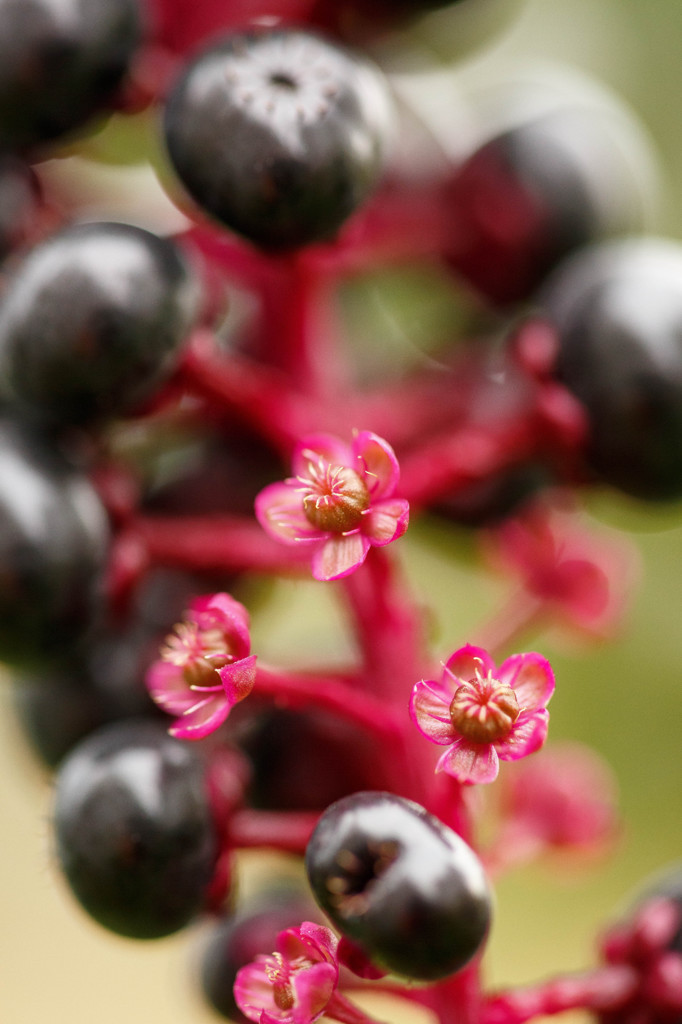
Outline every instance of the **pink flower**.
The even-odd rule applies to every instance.
[[[453,653],[446,663],[440,680],[422,680],[414,686],[410,702],[410,714],[416,726],[426,738],[447,748],[437,762],[436,772],[444,771],[463,783],[485,783],[494,781],[499,771],[499,760],[515,760],[539,749],[546,739],[548,720],[547,704],[554,690],[554,675],[547,660],[535,653],[514,655],[503,662],[497,670],[487,651],[470,644]]]
[[[526,591],[561,620],[586,635],[601,639],[611,634],[622,619],[639,574],[635,548],[614,531],[586,527],[575,514],[536,501],[522,515],[508,521],[483,540],[491,564],[518,575]]]
[[[326,581],[347,576],[363,563],[371,545],[382,546],[402,536],[407,528],[409,516],[409,502],[394,497],[399,481],[399,467],[393,451],[387,442],[369,431],[355,434],[350,446],[333,436],[321,434],[305,438],[296,447],[293,458],[293,477],[267,486],[256,498],[255,511],[260,524],[274,538],[286,544],[309,544],[312,556],[312,573],[316,579]]]
[[[505,810],[510,822],[502,834],[502,846],[525,840],[550,846],[597,851],[605,846],[617,835],[617,790],[615,778],[608,765],[596,752],[581,744],[565,742],[553,748],[546,748],[536,760],[519,766],[506,776]]]
[[[250,656],[249,616],[245,608],[225,592],[194,598],[185,618],[167,638],[160,652],[160,659],[153,663],[147,674],[146,684],[152,698],[164,711],[179,717],[169,730],[172,735],[185,739],[201,739],[219,727],[226,719],[232,707],[251,693],[254,684],[256,656]]]
[[[238,971],[234,985],[234,997],[241,1011],[249,1019],[260,1024],[309,1024],[323,1015],[333,997],[338,984],[339,966],[337,955],[338,939],[328,928],[309,922],[304,922],[297,928],[290,928],[280,933],[277,940],[277,950],[270,955],[259,954],[255,960]]]

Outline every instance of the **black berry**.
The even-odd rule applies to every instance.
[[[375,744],[361,732],[330,714],[313,710],[302,712],[274,708],[243,723],[237,741],[250,760],[252,769],[249,799],[253,805],[270,809],[318,811],[340,798],[381,780],[381,765],[377,763]]]
[[[209,1004],[220,1014],[227,1018],[242,1022],[247,1020],[238,1008],[234,998],[233,987],[238,970],[255,959],[258,954],[268,955],[275,949],[278,933],[286,929],[299,926],[303,920],[314,920],[317,912],[311,900],[296,888],[289,886],[264,892],[234,915],[222,920],[212,933],[203,952],[201,967],[201,981],[203,993]]]
[[[0,0],[0,151],[15,151],[53,140],[79,127],[110,101],[120,84],[141,38],[142,14],[140,0],[80,0],[66,4],[61,0]]]
[[[363,948],[370,958],[386,969],[413,979],[430,981],[445,977],[464,967],[479,950],[487,934],[491,913],[491,900],[483,869],[475,854],[461,838],[417,804],[389,793],[366,792],[347,797],[330,806],[321,818],[306,850],[306,869],[316,901],[343,934]]]
[[[450,262],[477,290],[497,304],[516,302],[530,296],[547,274],[566,254],[593,241],[640,228],[642,217],[642,201],[633,184],[633,171],[628,165],[629,153],[615,125],[598,109],[578,105],[564,107],[524,120],[492,138],[474,152],[453,174],[446,190],[445,208],[452,224],[448,255]]]
[[[682,497],[682,246],[671,241],[643,238],[586,250],[556,272],[541,298],[541,306],[557,330],[559,339],[558,376],[586,407],[590,419],[589,461],[595,472],[606,482],[627,493],[644,499],[672,499]]]
[[[0,157],[0,260],[4,260],[13,250],[24,243],[35,223],[41,196],[37,178],[28,164],[12,156]]]
[[[0,309],[0,377],[6,398],[34,416],[61,423],[83,423],[98,417],[120,414],[149,396],[171,369],[195,312],[195,284],[174,244],[138,227],[114,223],[88,223],[67,228],[32,251],[8,285]]]
[[[20,723],[34,751],[48,767],[56,767],[78,742],[102,725],[126,718],[158,714],[168,724],[167,717],[157,710],[150,697],[144,683],[146,669],[156,655],[163,634],[140,620],[115,630],[100,631],[65,663],[51,666],[41,672],[14,673],[13,678],[13,696]]]
[[[102,583],[108,545],[108,529],[103,508],[88,481],[54,452],[44,437],[17,422],[0,417],[0,656],[8,662],[38,663],[66,652],[90,630],[99,613],[102,596]]]
[[[121,935],[143,939],[162,937],[183,928],[201,911],[216,862],[217,840],[208,802],[204,767],[195,748],[169,737],[164,725],[139,718],[103,727],[75,748],[64,762],[57,776],[54,815],[58,858],[67,881],[80,904],[101,925]]]
[[[287,249],[332,236],[372,189],[380,173],[389,111],[385,80],[372,65],[315,35],[296,30],[278,29],[235,34],[205,50],[190,64],[168,99],[165,117],[165,133],[171,163],[190,196],[211,216],[264,248]]]

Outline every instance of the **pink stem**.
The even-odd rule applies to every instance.
[[[538,1016],[557,1014],[575,1009],[586,1009],[598,1012],[617,1010],[631,998],[637,988],[638,980],[636,970],[626,965],[614,965],[600,968],[588,973],[565,976],[553,979],[541,985],[516,990],[489,997],[483,1009],[481,1024],[522,1024]]]
[[[375,1018],[371,1017],[350,1001],[337,990],[332,996],[325,1010],[325,1016],[341,1022],[344,1024],[378,1024]]]
[[[482,1000],[478,964],[474,963],[451,977],[440,982],[431,989],[431,1005],[438,1016],[439,1024],[481,1024],[481,1006]]]
[[[525,590],[512,594],[494,616],[475,631],[475,638],[471,642],[487,650],[497,657],[518,644],[518,641],[528,633],[540,627],[548,619],[546,604]]]
[[[324,422],[315,424],[315,428],[334,429],[329,419],[331,412],[337,417],[344,407],[343,394],[348,391],[348,371],[344,357],[336,295],[337,285],[335,278],[325,271],[314,249],[304,250],[282,264],[283,274],[279,289],[270,299],[276,307],[276,316],[265,322],[278,325],[275,334],[269,341],[278,365],[282,365],[298,389],[304,394],[313,396],[321,404],[320,413],[324,412]],[[338,429],[345,425],[339,422]]]
[[[282,372],[236,355],[223,355],[217,352],[211,336],[197,331],[188,346],[178,373],[179,378],[189,391],[203,398],[223,412],[232,412],[276,446],[287,457],[300,436],[319,426],[319,410],[311,400],[295,392]]]
[[[342,275],[392,264],[412,264],[419,258],[438,257],[443,248],[444,238],[448,227],[443,216],[443,202],[441,190],[437,184],[428,182],[420,185],[385,186],[348,225],[333,245],[319,247],[316,256],[328,272]]]
[[[408,589],[389,553],[382,548],[371,548],[362,568],[341,581],[367,675],[371,679],[374,692],[404,712],[412,686],[420,676],[426,660],[424,638],[424,625],[422,613],[411,601]]]
[[[303,855],[319,817],[319,813],[307,812],[275,812],[250,809],[242,809],[231,815],[227,829],[227,834],[230,847],[239,849],[256,848],[268,848],[296,854]]]
[[[520,461],[537,450],[536,426],[529,417],[518,417],[512,420],[478,427],[462,426],[427,441],[401,458],[401,475],[400,494],[415,505],[424,505],[456,492],[457,489],[490,477],[501,470]]]
[[[325,710],[375,735],[379,741],[398,740],[403,731],[403,723],[400,717],[382,701],[377,699],[366,689],[350,685],[346,677],[336,676],[322,677],[315,675],[285,673],[259,664],[257,669],[256,686],[258,694],[273,697],[277,703],[292,707],[314,707]]]
[[[405,722],[400,750],[390,766],[395,778],[396,791],[421,803],[461,834],[468,837],[470,830],[459,787],[453,787],[444,800],[442,786],[447,784],[435,778],[431,747],[411,725],[408,715],[408,704],[412,687],[424,674],[429,661],[425,648],[424,623],[421,611],[411,600],[408,589],[390,553],[383,548],[372,548],[360,570],[342,581],[354,631],[362,654],[364,670],[378,697]]]
[[[213,515],[166,517],[141,515],[131,522],[130,531],[139,537],[151,562],[197,571],[232,572],[249,571],[288,574],[297,573],[308,567],[309,555],[298,548],[288,547],[271,540],[254,520],[246,517]]]

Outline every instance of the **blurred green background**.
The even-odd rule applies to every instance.
[[[559,682],[551,710],[550,741],[571,737],[594,745],[609,761],[618,776],[625,829],[613,858],[579,871],[547,862],[510,873],[497,887],[497,914],[486,965],[493,984],[518,983],[592,962],[595,936],[643,876],[682,856],[682,572],[682,507],[650,513],[599,496],[591,503],[597,517],[629,528],[643,557],[644,572],[626,628],[610,646],[573,650],[554,636],[537,636],[532,644],[551,659]],[[185,935],[153,944],[135,944],[109,936],[85,919],[54,875],[49,840],[50,786],[30,757],[15,730],[6,687],[0,687],[0,802],[3,812],[0,846],[0,1022],[10,1024],[39,1021],[51,1024],[138,1024],[206,1024],[215,1019],[202,1005],[190,986],[196,936]],[[656,227],[659,234],[682,236],[682,137],[681,98],[682,4],[677,0],[529,0],[527,4],[480,0],[483,23],[488,9],[518,8],[518,15],[493,42],[462,61],[462,70],[476,78],[497,72],[505,63],[558,59],[588,70],[623,94],[646,123],[662,156],[666,189]],[[441,530],[416,527],[403,543],[415,592],[436,606],[436,639],[445,651],[466,640],[504,592],[501,582],[475,569],[467,537],[456,533],[447,540]],[[294,617],[298,607],[310,609],[310,585],[289,584],[256,627],[272,656],[300,640],[309,650],[335,643],[340,624],[327,597],[314,603],[319,621]],[[442,17],[423,39],[458,46],[446,34]],[[244,874],[247,889],[262,866],[257,859]],[[392,1010],[382,1007],[383,1020],[399,1020]]]

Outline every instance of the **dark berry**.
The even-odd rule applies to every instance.
[[[194,747],[169,737],[163,724],[138,718],[105,726],[76,747],[64,762],[57,776],[54,815],[58,859],[65,876],[80,905],[101,925],[121,935],[143,939],[162,937],[182,928],[201,912],[216,862],[217,840],[208,802],[204,765]]]
[[[255,959],[258,954],[270,954],[275,949],[278,932],[300,925],[303,920],[315,920],[316,909],[309,898],[292,886],[265,892],[236,915],[223,920],[213,932],[203,952],[201,967],[201,981],[203,993],[210,1005],[224,1017],[243,1022],[247,1020],[238,1008],[234,998],[233,987],[238,970]]]
[[[282,810],[320,810],[339,798],[381,781],[381,765],[377,764],[376,747],[372,740],[352,726],[327,713],[311,710],[304,713],[275,708],[243,723],[237,741],[250,760],[252,771],[249,799],[252,804],[259,807]]]
[[[62,423],[82,423],[100,417],[120,414],[149,396],[170,371],[195,313],[195,283],[174,244],[138,227],[114,223],[86,223],[67,228],[32,251],[9,282],[0,307],[0,378],[6,399],[39,418]]]
[[[371,959],[389,971],[420,980],[431,981],[448,976],[465,966],[479,950],[487,935],[491,914],[491,899],[483,869],[476,855],[460,837],[416,803],[388,793],[366,792],[346,797],[331,806],[322,816],[306,850],[306,869],[316,901],[344,935],[364,949]]]
[[[446,496],[434,505],[433,510],[440,517],[462,526],[471,528],[495,526],[517,513],[524,504],[553,481],[550,469],[539,462],[524,462],[499,471],[493,476],[457,488],[456,492]]]
[[[163,635],[140,620],[119,630],[107,630],[92,639],[66,663],[50,667],[42,672],[14,674],[13,679],[13,696],[20,723],[34,751],[48,767],[56,767],[78,742],[102,725],[122,719],[144,715],[154,716],[157,712],[144,683],[146,669],[157,654],[160,640]]]
[[[147,511],[170,515],[227,513],[251,515],[255,497],[262,488],[283,473],[281,459],[266,442],[236,424],[230,424],[229,429],[220,434],[189,432],[180,435],[175,444],[167,436],[158,460],[147,467],[149,480],[144,497],[144,506]]]
[[[682,862],[674,864],[647,882],[636,899],[636,906],[640,911],[647,903],[657,900],[669,900],[677,906],[680,917],[680,923],[672,938],[668,943],[666,948],[682,955]]]
[[[555,273],[539,303],[559,334],[558,376],[586,407],[590,423],[588,459],[595,472],[606,482],[627,493],[645,499],[662,500],[682,497],[682,246],[672,241],[649,238],[610,244],[582,252]]]
[[[0,420],[0,657],[9,662],[38,663],[66,652],[89,631],[97,618],[102,598],[102,584],[108,545],[108,529],[104,511],[90,483],[49,447],[45,438],[25,426],[6,418]]]
[[[165,115],[165,132],[170,161],[187,191],[203,210],[236,232],[265,248],[287,249],[332,236],[372,189],[380,173],[389,113],[387,90],[382,74],[370,64],[315,35],[284,28],[235,34],[205,50],[190,64],[169,97]]]
[[[0,151],[17,150],[53,140],[79,127],[110,101],[120,84],[141,38],[142,17],[141,0],[39,0],[0,0]]]
[[[577,105],[557,109],[516,124],[483,144],[454,172],[446,190],[445,208],[451,224],[447,255],[454,268],[480,292],[496,304],[516,302],[530,296],[550,270],[570,252],[587,243],[640,227],[642,218],[641,198],[635,194],[626,146],[611,122],[600,109]]]
[[[40,190],[38,180],[29,165],[11,155],[0,158],[0,260],[4,259],[16,248],[25,243],[35,222],[40,200]]]

